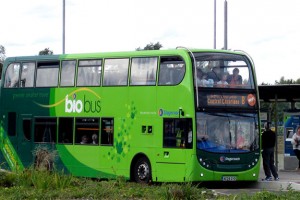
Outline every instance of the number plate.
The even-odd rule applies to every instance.
[[[237,177],[235,176],[222,176],[222,181],[236,181],[237,179]]]

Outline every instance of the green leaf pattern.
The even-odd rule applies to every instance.
[[[132,101],[130,105],[126,104],[125,107],[126,107],[128,111],[127,112],[126,117],[121,119],[121,125],[116,129],[117,133],[115,134],[114,143],[114,147],[107,155],[109,160],[115,160],[118,162],[127,155],[130,150],[130,144],[131,136],[130,132],[132,129],[134,122],[136,119],[137,110],[133,102]]]

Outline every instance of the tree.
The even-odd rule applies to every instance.
[[[159,50],[162,46],[163,48],[162,44],[161,44],[158,42],[154,44],[151,42],[152,43],[148,44],[142,49],[140,47],[136,48],[136,51],[147,50]]]
[[[5,47],[1,45],[0,46],[0,62],[2,63],[5,59]]]
[[[3,65],[3,63],[6,57],[5,54],[5,47],[1,45],[0,46],[0,80],[1,78],[2,71]]]
[[[48,48],[44,48],[46,49],[40,51],[39,54],[40,55],[53,55],[53,51]]]
[[[279,81],[275,81],[275,84],[300,84],[300,79],[299,77],[296,81],[292,79],[285,79],[284,76],[282,76]]]

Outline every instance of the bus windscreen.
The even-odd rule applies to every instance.
[[[197,148],[206,151],[210,152],[227,153],[238,153],[254,151],[259,148],[259,137],[258,122],[258,118],[257,114],[250,114],[242,113],[244,114],[230,113],[210,113],[197,113]]]
[[[200,87],[228,88],[254,89],[254,83],[252,77],[252,73],[250,65],[248,61],[244,56],[231,54],[217,53],[196,54],[195,55],[196,60],[197,78],[197,86]]]

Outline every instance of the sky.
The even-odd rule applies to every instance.
[[[66,10],[65,53],[74,53],[106,52],[117,51],[132,51],[139,47],[143,48],[146,44],[159,42],[163,45],[163,49],[173,49],[181,45],[189,48],[212,49],[214,45],[214,0],[153,0],[149,1],[139,0],[66,0]],[[286,79],[300,79],[300,63],[295,62],[300,54],[300,0],[228,0],[228,49],[246,51],[254,60],[259,85],[263,82],[273,84],[283,76]],[[49,48],[56,54],[62,54],[62,10],[63,0],[0,0],[1,25],[0,30],[0,44],[5,47],[7,57],[17,56],[36,55],[45,48]],[[224,0],[217,0],[217,49],[224,48]]]

